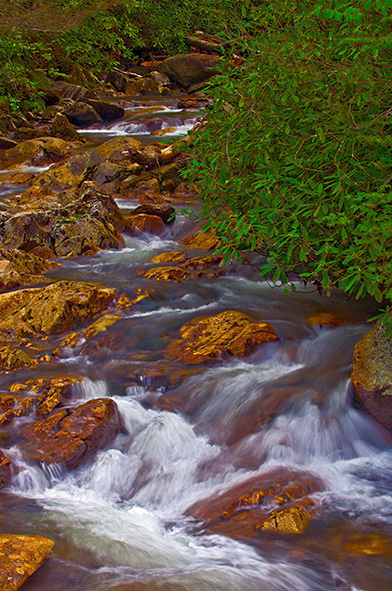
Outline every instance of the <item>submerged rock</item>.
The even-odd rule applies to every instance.
[[[205,528],[212,533],[221,533],[239,539],[243,538],[247,539],[256,537],[265,532],[284,534],[303,534],[317,510],[317,505],[310,495],[324,489],[324,484],[320,479],[311,474],[285,469],[276,469],[263,475],[253,477],[246,481],[233,487],[213,498],[200,501],[188,509],[187,513],[205,524]]]
[[[392,340],[385,335],[385,328],[378,323],[355,345],[351,378],[354,391],[354,399],[356,404],[390,431],[392,431]]]
[[[89,458],[115,438],[120,429],[121,424],[117,404],[111,399],[102,398],[89,401],[75,409],[62,409],[56,412],[46,419],[35,423],[25,429],[23,433],[24,439],[23,448],[27,450],[30,456],[38,460],[49,464],[54,463],[64,463],[68,469],[74,469],[83,461]]]
[[[231,356],[242,357],[248,355],[263,343],[279,341],[272,326],[263,322],[255,322],[247,315],[237,311],[228,310],[211,317],[195,318],[180,329],[181,337],[170,344],[165,352],[165,358],[182,361],[186,364],[195,364],[209,362],[215,362]]]
[[[0,295],[0,340],[7,341],[27,336],[47,335],[59,333],[71,330],[79,324],[91,318],[108,307],[117,294],[116,290],[100,287],[87,283],[68,281],[60,281],[46,287],[26,289]]]
[[[347,320],[341,315],[336,313],[326,312],[320,312],[309,315],[307,319],[309,323],[313,326],[318,326],[326,328],[335,328],[347,324]]]

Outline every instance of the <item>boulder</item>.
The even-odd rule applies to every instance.
[[[111,121],[123,118],[125,114],[124,108],[112,102],[109,103],[101,100],[91,99],[87,99],[83,101],[92,107],[93,107],[102,119],[104,121]]]
[[[131,137],[123,136],[118,136],[108,140],[96,147],[96,152],[104,159],[108,159],[112,162],[121,162],[125,160],[129,160],[129,152],[134,150],[137,151],[143,150],[143,146],[141,142]]]
[[[7,213],[0,214],[0,247],[20,249],[42,257],[91,255],[103,249],[120,247],[124,245],[124,239],[120,233],[127,228],[127,224],[113,198],[93,182],[84,182],[78,194],[65,192],[58,194],[57,198],[66,200],[74,198],[68,205],[62,206],[57,202],[52,203],[52,195],[48,194],[48,202],[39,209],[15,214]]]
[[[1,488],[8,485],[11,481],[11,462],[4,454],[0,449],[0,488]]]
[[[156,71],[152,71],[146,75],[146,78],[149,78],[155,81],[158,85],[165,86],[169,85],[170,83],[170,79],[166,75],[161,72]]]
[[[0,534],[0,588],[6,591],[15,591],[20,588],[25,581],[44,563],[51,553],[54,545],[53,541],[47,538],[37,535],[22,535]]]
[[[219,361],[230,356],[241,357],[248,355],[261,345],[265,343],[279,341],[272,326],[266,323],[253,321],[249,316],[237,311],[228,310],[211,317],[198,317],[182,326],[180,330],[180,337],[172,342],[167,348],[164,354],[167,359],[182,361],[186,364],[195,364]]]
[[[187,89],[191,86],[205,81],[213,75],[217,73],[217,63],[219,58],[217,56],[197,53],[189,53],[187,54],[181,54],[170,57],[163,61],[157,68],[158,71],[163,73],[172,81]]]
[[[65,81],[56,81],[51,88],[47,90],[44,97],[45,103],[49,105],[53,105],[57,103],[62,99],[70,99],[76,101],[82,98],[87,95],[91,95],[91,91],[84,87],[79,85],[71,84]]]
[[[146,271],[139,272],[147,279],[152,279],[158,281],[173,281],[179,283],[184,280],[195,279],[199,278],[198,276],[194,276],[188,271],[182,267],[178,266],[167,266],[163,267],[155,267]]]
[[[44,130],[40,129],[37,127],[21,127],[17,128],[14,134],[14,138],[17,140],[26,140],[39,138],[44,136],[47,135]]]
[[[121,188],[122,181],[129,175],[129,170],[125,167],[115,163],[106,161],[100,164],[88,175],[91,179],[91,180],[110,192],[118,192]]]
[[[3,346],[5,347],[0,347],[0,369],[7,372],[16,370],[20,369],[24,367],[30,367],[38,364],[37,360],[33,358],[30,354],[18,347]],[[0,333],[0,339],[2,336],[0,331]]]
[[[163,233],[166,229],[165,225],[163,221],[160,216],[154,215],[142,214],[132,215],[127,218],[131,221],[132,226],[135,227],[142,232],[155,235],[159,235]]]
[[[142,214],[148,215],[152,215],[160,217],[165,224],[172,223],[174,222],[174,218],[176,211],[172,206],[168,205],[143,204],[131,212],[130,216]]]
[[[98,123],[102,123],[102,119],[95,109],[87,103],[77,102],[66,108],[63,112],[67,117],[71,123],[80,127],[87,127],[94,124]]]
[[[185,245],[192,249],[199,249],[206,250],[217,249],[220,245],[220,240],[213,229],[209,230],[190,235],[180,240],[180,244]]]
[[[112,85],[116,90],[120,92],[124,92],[126,87],[126,85],[129,80],[129,78],[119,72],[114,70],[115,71],[109,71],[106,75],[106,82]]]
[[[6,169],[24,164],[35,165],[40,165],[59,160],[69,153],[72,148],[70,144],[56,138],[43,138],[39,139],[27,140],[18,144],[14,147],[6,150],[0,154],[0,168]]]
[[[307,319],[309,323],[313,326],[317,326],[325,328],[335,328],[346,324],[349,322],[341,315],[336,313],[326,312],[318,312],[310,315]]]
[[[117,405],[113,400],[105,398],[91,400],[75,409],[61,409],[42,421],[37,422],[26,428],[23,433],[24,438],[23,447],[31,457],[48,464],[55,463],[64,463],[68,469],[74,469],[83,461],[88,459],[114,439],[120,430],[121,423]]]
[[[91,150],[86,152],[75,154],[63,162],[56,164],[49,169],[38,175],[35,180],[35,184],[45,187],[50,187],[56,190],[62,190],[79,186],[83,182],[88,172],[104,160],[96,150]]]
[[[60,266],[52,261],[48,261],[34,255],[15,249],[8,249],[0,248],[0,291],[6,290],[31,283],[45,282],[45,278],[39,274],[45,271]]]
[[[24,336],[49,335],[68,331],[106,309],[118,294],[114,289],[102,288],[92,284],[69,281],[60,281],[46,287],[25,289],[0,295],[0,340],[7,341],[20,338]]]
[[[187,510],[187,514],[203,522],[207,532],[223,534],[239,539],[246,539],[258,537],[265,532],[281,534],[300,534],[304,533],[317,510],[317,505],[310,495],[324,490],[324,483],[314,475],[293,470],[283,469],[276,469],[265,474],[253,477],[244,482],[234,486],[212,498],[199,501]]]
[[[51,136],[59,138],[68,141],[80,141],[81,137],[70,122],[66,115],[62,113],[58,112],[55,116],[54,120],[52,124],[50,132]]]
[[[135,79],[128,81],[125,87],[125,91],[126,95],[131,97],[135,96],[158,95],[160,94],[160,85],[154,80],[150,78],[135,78]]]
[[[385,327],[380,324],[377,324],[355,345],[351,377],[354,393],[354,401],[357,406],[366,412],[380,423],[387,429],[392,431],[392,341],[385,333]]]
[[[168,252],[165,252],[157,255],[152,258],[150,262],[153,263],[177,262],[181,262],[184,261],[185,257],[185,253],[178,251],[172,251]]]

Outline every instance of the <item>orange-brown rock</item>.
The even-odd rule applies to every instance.
[[[357,406],[366,412],[389,430],[392,431],[392,340],[386,335],[384,326],[377,324],[355,345],[351,378],[354,391],[354,400]]]
[[[254,477],[233,487],[214,498],[200,501],[188,509],[187,513],[196,519],[203,522],[209,532],[220,533],[236,538],[254,538],[266,532],[285,534],[299,534],[304,532],[316,510],[316,504],[309,496],[322,490],[324,486],[321,480],[310,474],[286,469],[280,470],[276,469],[263,475]]]
[[[0,347],[0,370],[11,371],[19,369],[25,367],[37,365],[37,361],[25,351],[19,348],[12,347],[8,346],[3,346],[5,347]],[[1,321],[0,323],[0,337],[1,335]]]
[[[72,145],[60,139],[54,138],[41,138],[39,139],[32,139],[21,142],[14,147],[7,150],[2,151],[0,155],[0,167],[3,169],[13,168],[22,164],[39,165],[59,160],[71,151]]]
[[[70,190],[60,192],[56,192],[47,187],[43,187],[36,185],[30,187],[23,193],[11,199],[11,205],[13,210],[20,211],[38,211],[44,209],[52,209],[68,205],[77,200],[78,197],[76,193]]]
[[[47,538],[37,535],[22,535],[0,534],[0,588],[5,591],[15,591],[41,566],[51,553],[54,545],[53,541]]]
[[[50,134],[51,136],[59,138],[66,141],[79,141],[82,139],[65,114],[58,112],[55,116],[54,120],[51,127]]]
[[[216,249],[220,246],[220,239],[216,235],[216,233],[212,230],[207,230],[209,231],[200,232],[192,235],[180,240],[180,243],[189,247],[193,249],[201,249],[205,250]]]
[[[45,282],[45,278],[38,274],[55,267],[60,265],[52,261],[48,261],[29,253],[16,249],[10,249],[0,248],[0,291],[5,290],[32,283]]]
[[[11,461],[6,457],[2,451],[1,449],[0,452],[0,488],[1,488],[8,485],[11,481]]]
[[[186,364],[194,364],[219,361],[230,356],[242,357],[249,354],[262,344],[279,340],[272,326],[263,322],[255,322],[247,315],[237,311],[228,310],[211,317],[199,317],[185,324],[180,330],[180,338],[172,342],[167,348],[164,354],[167,359],[182,361]]]
[[[89,401],[75,409],[61,409],[42,421],[37,422],[26,428],[23,433],[24,437],[23,446],[31,457],[46,463],[65,463],[68,469],[74,469],[83,461],[89,458],[112,441],[120,429],[120,419],[117,406],[113,400],[103,398]]]
[[[130,220],[135,227],[139,230],[143,232],[151,234],[158,235],[162,234],[166,229],[165,225],[163,221],[159,216],[156,215],[140,214],[129,216]]]
[[[165,224],[172,223],[176,212],[175,208],[169,205],[144,204],[144,205],[139,206],[131,212],[131,215],[145,214],[152,215],[160,217]]]
[[[191,278],[191,273],[182,267],[178,266],[167,266],[163,267],[155,267],[146,271],[139,272],[147,279],[153,279],[157,281],[171,281],[180,282],[187,279]]]
[[[150,262],[153,263],[177,262],[180,262],[184,261],[185,257],[185,253],[178,251],[172,251],[168,252],[165,252],[157,255],[152,258]]]
[[[318,326],[326,328],[335,328],[347,324],[347,320],[343,316],[339,314],[327,312],[318,312],[320,313],[315,313],[309,316],[307,320],[313,326]]]
[[[126,160],[130,151],[134,150],[138,151],[143,150],[143,146],[140,141],[129,136],[118,136],[105,141],[96,148],[96,152],[103,158],[108,159],[112,162],[117,162]]]
[[[79,324],[92,318],[107,307],[118,294],[114,289],[102,288],[92,284],[68,281],[61,281],[45,287],[26,289],[0,295],[0,339],[5,340],[17,339],[24,336],[45,335],[59,333],[71,330]]]

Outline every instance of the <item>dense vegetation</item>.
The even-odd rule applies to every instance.
[[[378,301],[392,300],[392,250],[390,244],[392,229],[392,87],[390,82],[392,70],[391,0],[330,0],[318,3],[306,0],[248,3],[253,25],[246,23],[238,50],[247,57],[239,68],[226,67],[211,89],[215,101],[208,117],[208,125],[196,138],[195,153],[189,173],[197,181],[204,200],[203,214],[224,240],[223,253],[241,258],[241,251],[257,250],[266,257],[261,272],[287,284],[289,271],[294,271],[307,280],[311,279],[327,290],[337,287],[358,298],[370,294]]]
[[[72,81],[99,73],[104,69],[163,52],[170,53],[187,50],[183,38],[197,27],[231,40],[230,51],[222,63],[222,73],[209,87],[214,101],[204,129],[197,134],[187,177],[197,182],[203,199],[203,215],[224,241],[223,252],[229,257],[241,257],[242,251],[257,250],[266,257],[262,272],[286,284],[291,271],[329,291],[337,286],[356,298],[371,294],[378,302],[392,300],[391,199],[392,161],[392,34],[392,0],[235,0],[44,0],[4,0],[0,40],[0,95],[13,109],[39,107],[44,86],[57,75]]]

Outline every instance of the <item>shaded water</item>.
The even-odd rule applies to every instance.
[[[55,540],[54,554],[23,587],[26,591],[369,591],[389,591],[392,587],[391,551],[392,521],[392,454],[389,441],[377,425],[351,406],[348,385],[354,344],[368,328],[363,321],[373,311],[365,304],[348,303],[340,293],[328,299],[300,286],[290,295],[259,280],[253,268],[232,264],[226,277],[178,283],[146,281],[137,272],[151,267],[150,258],[161,252],[183,249],[177,241],[190,230],[189,223],[180,215],[173,226],[162,237],[127,238],[124,250],[104,252],[94,257],[62,260],[63,266],[49,273],[53,280],[62,278],[92,281],[115,288],[133,298],[138,289],[151,290],[149,296],[135,305],[123,320],[106,329],[117,345],[83,350],[83,344],[55,363],[1,377],[4,389],[12,383],[44,375],[79,375],[84,380],[75,387],[73,404],[103,396],[113,397],[119,407],[125,428],[108,448],[99,452],[94,460],[69,473],[65,469],[28,463],[15,444],[7,452],[16,467],[11,489],[0,491],[1,531],[7,533],[39,533]],[[257,538],[236,540],[223,535],[203,533],[186,513],[189,507],[255,475],[267,473],[277,467],[298,468],[323,479],[323,491],[313,494],[321,509],[303,536],[260,534]],[[186,373],[183,380],[171,382],[170,375],[184,368],[161,361],[167,337],[189,319],[230,309],[239,310],[271,323],[282,342],[268,345],[243,360],[234,359]],[[129,133],[131,125],[144,125],[141,110],[155,108],[147,113],[147,119],[172,117],[177,130],[192,123],[192,118],[178,121],[171,101],[162,106],[151,100],[130,108],[125,120],[95,134]],[[319,310],[338,313],[351,320],[349,325],[330,330],[310,326],[307,318]],[[145,369],[163,367],[169,378],[155,379]],[[260,426],[254,419],[256,409],[268,414],[271,419]],[[125,209],[133,206],[132,202],[122,202]]]

